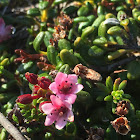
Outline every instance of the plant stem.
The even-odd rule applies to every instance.
[[[12,123],[7,119],[6,118],[0,111],[0,124],[11,134],[14,139],[15,137],[15,140],[26,140],[22,135]]]

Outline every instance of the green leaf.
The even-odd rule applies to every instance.
[[[36,37],[33,42],[33,46],[36,52],[39,52],[40,48],[40,46],[42,43],[43,42],[45,33],[42,31],[36,36]]]
[[[109,95],[105,97],[104,100],[105,101],[112,101],[113,99],[112,95]]]

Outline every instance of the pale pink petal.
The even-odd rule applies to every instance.
[[[41,107],[42,111],[46,114],[49,114],[53,111],[54,107],[52,104],[53,103],[45,103],[47,104],[43,104]]]
[[[77,83],[77,75],[73,74],[69,74],[67,80],[72,83]]]
[[[5,34],[10,35],[12,30],[12,26],[11,25],[7,25],[9,26],[6,26],[5,30]]]
[[[62,101],[65,100],[66,95],[64,94],[57,93],[57,97],[59,97]]]
[[[73,91],[73,93],[77,93],[83,89],[84,88],[82,84],[78,84],[72,87],[74,88],[72,89]]]
[[[58,72],[58,73],[55,79],[56,84],[58,84],[58,85],[62,83],[62,81],[65,81],[67,77],[67,74],[61,73],[63,72]]]
[[[57,118],[58,114],[55,114],[51,115],[47,115],[45,121],[45,126],[49,126],[52,125]]]
[[[54,95],[51,95],[50,98],[52,102],[53,106],[57,108],[58,106],[58,108],[62,106],[63,106],[63,102],[60,100],[61,99]]]
[[[70,102],[68,103],[73,104],[75,101],[77,97],[77,95],[75,94],[70,94],[65,96],[67,97],[65,98],[67,102]]]
[[[64,102],[64,106],[70,110],[72,110],[72,104],[71,104],[66,100],[62,101]]]
[[[0,42],[4,41],[5,40],[6,40],[12,36],[10,36],[11,34],[11,30],[12,26],[10,25],[9,25],[5,27],[5,23],[3,19],[1,17],[0,19]]]
[[[74,120],[74,115],[72,111],[70,109],[67,114],[67,118],[69,122],[73,122]]]
[[[50,84],[49,88],[55,95],[58,91],[58,90],[56,82],[54,82]]]
[[[59,131],[61,129],[66,125],[67,121],[67,115],[62,115],[64,116],[58,116],[57,120],[56,121],[55,126]]]
[[[0,19],[0,30],[5,27],[5,23],[3,19],[1,17]]]

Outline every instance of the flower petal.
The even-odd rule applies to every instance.
[[[50,84],[49,88],[55,95],[58,91],[58,90],[56,82],[54,82]]]
[[[50,98],[54,107],[58,108],[64,105],[61,99],[54,95],[51,95]]]
[[[66,95],[66,101],[70,103],[71,104],[73,104],[75,101],[77,97],[77,95],[75,94],[70,94]]]
[[[62,81],[65,81],[67,77],[67,74],[61,73],[63,72],[58,72],[58,73],[55,79],[56,84],[58,84],[58,85],[62,83]]]
[[[74,120],[74,115],[72,111],[70,109],[67,115],[68,120],[69,122],[73,122]]]
[[[64,116],[58,116],[57,120],[56,121],[55,126],[59,131],[61,129],[66,125],[67,121],[67,115],[62,115]]]
[[[5,23],[3,19],[1,17],[0,19],[0,30],[3,31],[1,30],[5,27]]]
[[[74,86],[73,89],[73,93],[77,93],[83,89],[84,88],[82,84],[78,84]]]
[[[69,74],[67,80],[72,83],[77,83],[77,75],[73,74]]]
[[[57,118],[58,114],[55,114],[51,115],[47,115],[45,121],[45,126],[49,126],[52,125]]]
[[[70,110],[72,110],[72,104],[70,103],[66,100],[62,101],[64,102],[64,106]]]
[[[12,31],[12,27],[13,26],[9,25],[7,27],[6,25],[5,32],[7,35],[10,35]]]
[[[52,103],[46,103],[41,106],[42,111],[46,114],[50,114],[54,109],[54,105],[53,107]]]

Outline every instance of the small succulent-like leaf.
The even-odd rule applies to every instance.
[[[123,94],[123,97],[126,98],[130,99],[131,97],[131,95],[129,94]]]
[[[113,87],[113,91],[117,91],[119,87],[120,81],[121,83],[121,79],[119,78],[117,78],[114,83]]]
[[[103,91],[107,94],[111,93],[110,92],[106,86],[104,84],[100,83],[96,83],[96,85],[99,89]]]
[[[109,95],[105,97],[104,100],[105,101],[112,101],[113,99],[112,95]]]
[[[109,89],[110,93],[113,89],[113,82],[111,77],[109,75],[106,79],[106,87]]]
[[[118,90],[123,90],[125,88],[127,84],[127,80],[123,80],[119,85]]]

